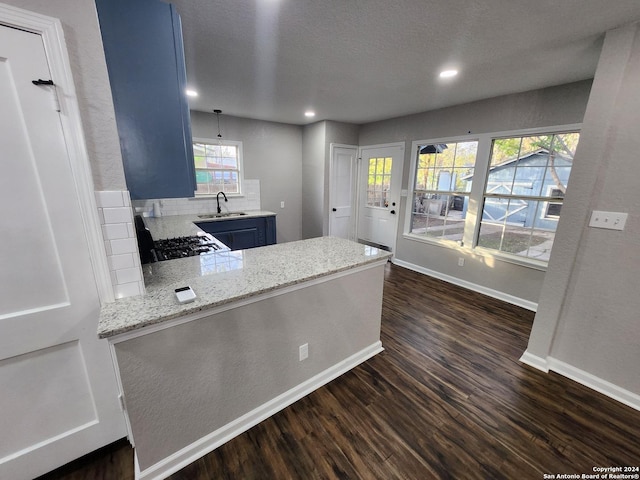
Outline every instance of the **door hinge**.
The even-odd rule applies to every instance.
[[[121,409],[123,412],[126,411],[125,405],[124,398],[123,394],[119,394],[118,397],[118,398],[120,405]]]

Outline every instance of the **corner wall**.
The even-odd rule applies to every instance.
[[[640,198],[637,193],[640,138],[638,131],[640,120],[640,28],[638,24],[608,32],[596,73],[566,199],[560,224],[526,355],[540,368],[560,362],[564,370],[590,380],[591,385],[611,395],[612,390],[622,389],[635,398],[636,408],[640,408],[640,377],[638,373],[640,354],[640,334],[638,282],[640,267]],[[621,232],[587,227],[593,209],[629,213],[625,230]]]
[[[325,178],[325,161],[326,155],[325,151],[326,121],[303,126],[302,180],[302,238],[306,239],[323,236],[323,229],[324,190]]]

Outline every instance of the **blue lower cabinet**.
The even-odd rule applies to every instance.
[[[266,217],[257,217],[244,219],[220,220],[196,223],[196,225],[204,231],[213,235],[232,250],[239,250],[274,244],[276,243],[276,229],[275,216],[270,216]]]

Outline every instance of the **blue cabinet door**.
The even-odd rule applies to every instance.
[[[204,231],[211,234],[226,245],[232,250],[238,250],[268,245],[276,243],[275,220],[273,215],[268,217],[257,217],[245,219],[220,220],[196,223],[196,225]]]
[[[196,188],[189,111],[186,96],[186,75],[180,18],[173,6],[157,0],[96,0],[112,93],[127,185],[132,199],[183,197],[193,197]]]

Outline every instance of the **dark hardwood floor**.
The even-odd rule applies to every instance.
[[[173,475],[171,479],[542,479],[544,474],[592,474],[594,467],[640,465],[640,413],[557,374],[544,374],[517,361],[525,349],[534,313],[389,264],[386,271],[381,338],[385,351]],[[132,449],[120,443],[45,476],[49,479],[133,479]]]

